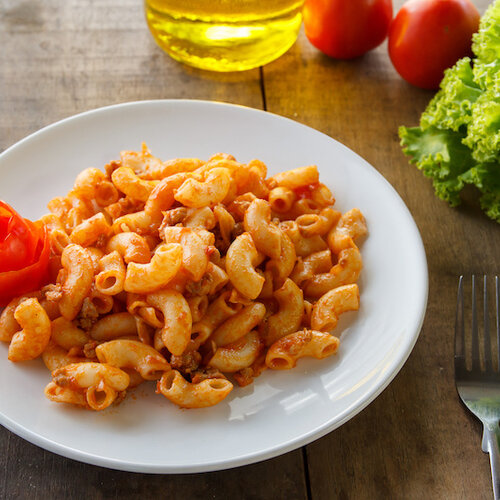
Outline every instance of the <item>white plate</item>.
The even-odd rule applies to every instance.
[[[51,377],[40,360],[15,364],[7,361],[7,345],[0,345],[0,423],[23,438],[46,449],[76,460],[121,470],[160,473],[180,473],[210,471],[244,465],[281,454],[313,441],[343,424],[366,406],[387,386],[403,365],[415,344],[425,313],[428,286],[425,253],[416,225],[403,202],[387,181],[370,165],[350,150],[322,133],[290,120],[257,110],[214,102],[167,100],[130,103],[94,110],[64,120],[45,128],[14,145],[0,156],[0,196],[27,217],[36,218],[46,212],[46,204],[53,197],[66,194],[77,173],[89,166],[101,167],[125,149],[139,149],[141,141],[146,141],[153,153],[164,159],[184,156],[206,158],[217,152],[228,152],[244,163],[256,157],[267,163],[270,174],[308,164],[318,164],[321,179],[332,189],[337,200],[336,206],[343,211],[358,206],[366,216],[370,235],[362,245],[364,268],[360,281],[361,307],[358,313],[349,313],[342,318],[338,329],[343,329],[339,355],[321,361],[305,359],[293,370],[284,372],[267,371],[247,388],[236,387],[225,401],[216,407],[198,410],[181,410],[154,393],[153,384],[136,389],[120,406],[101,412],[91,412],[47,401],[42,390]]]

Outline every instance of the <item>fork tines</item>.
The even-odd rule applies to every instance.
[[[466,349],[464,291],[464,277],[460,276],[459,280],[457,302],[455,333],[455,369],[460,371],[464,370],[476,373],[481,371],[480,338],[478,320],[478,314],[476,286],[476,276],[472,274],[471,283],[471,336],[470,341],[471,347],[470,354],[471,364],[471,369],[467,370],[466,363]],[[488,280],[485,274],[482,279],[483,283],[483,316],[482,320],[483,330],[483,347],[484,373],[493,372],[492,340],[490,330],[490,315],[488,285]],[[494,277],[495,312],[496,340],[495,338],[496,350],[496,371],[500,371],[500,281],[498,276]]]

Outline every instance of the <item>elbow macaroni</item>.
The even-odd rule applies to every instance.
[[[164,373],[161,379],[158,383],[158,391],[168,399],[182,408],[199,408],[212,406],[222,401],[229,393],[234,386],[227,380],[218,378],[208,379],[198,383],[188,383],[178,371],[174,370]]]
[[[15,310],[14,317],[22,329],[14,334],[9,346],[8,357],[10,361],[22,361],[34,359],[40,355],[45,349],[49,343],[51,332],[51,323],[49,317],[36,298],[29,298],[20,303]]]
[[[163,291],[147,295],[147,303],[163,312],[164,324],[161,330],[161,336],[163,343],[170,353],[174,355],[182,355],[188,344],[190,339],[192,327],[192,319],[191,310],[187,301],[179,292],[172,290],[163,290]]]
[[[45,393],[50,400],[65,402],[65,397],[69,397],[87,404],[92,410],[102,410],[111,405],[121,392],[124,392],[129,385],[130,381],[128,374],[118,368],[102,363],[91,362],[87,363],[76,363],[67,365],[57,369],[52,373],[53,381],[48,384],[45,389]],[[84,400],[78,398],[77,394],[84,396]]]
[[[227,251],[226,264],[226,270],[230,280],[235,289],[244,296],[250,299],[254,299],[258,297],[264,284],[265,278],[254,269],[262,259],[257,249],[250,233],[244,233],[235,239]]]
[[[75,318],[81,309],[85,298],[88,296],[91,290],[94,276],[94,269],[91,257],[82,246],[74,244],[69,244],[64,250],[62,254],[61,263],[65,272],[63,273],[64,279],[62,285],[62,296],[59,303],[59,308],[62,316],[66,319],[71,321]]]
[[[257,302],[253,302],[228,319],[214,331],[211,338],[217,346],[223,346],[234,342],[245,336],[254,328],[260,324],[266,313],[266,307],[261,303]]]
[[[111,237],[108,241],[106,247],[106,251],[109,253],[116,251],[121,255],[126,264],[132,262],[144,264],[150,262],[151,256],[151,252],[146,240],[135,232],[122,232]]]
[[[282,287],[275,291],[273,295],[278,304],[279,308],[277,312],[269,317],[262,330],[263,337],[267,345],[271,345],[280,338],[298,329],[304,317],[304,304],[302,291],[291,279],[287,279]]]
[[[126,269],[120,254],[116,251],[114,251],[102,257],[99,262],[99,273],[95,278],[96,289],[101,293],[105,295],[116,295],[123,291],[124,287]]]
[[[159,378],[164,371],[170,370],[170,366],[163,356],[152,347],[137,341],[125,339],[118,339],[101,344],[97,346],[95,351],[98,359],[101,363],[106,363],[111,366],[121,368],[128,368],[136,370],[145,380],[155,380]]]
[[[150,263],[146,264],[129,263],[127,267],[124,285],[124,290],[128,292],[137,293],[147,293],[155,291],[167,285],[171,279],[175,277],[181,266],[181,261],[183,253],[182,245],[170,243],[160,245],[156,250],[152,258]]]
[[[254,363],[263,347],[263,342],[260,338],[258,332],[252,331],[237,341],[219,348],[215,352],[208,365],[222,372],[233,373],[249,367]]]
[[[9,343],[8,358],[15,363],[40,357],[53,375],[44,392],[50,399],[99,411],[123,399],[127,390],[147,381],[157,381],[157,392],[181,408],[200,408],[215,405],[226,398],[234,386],[223,374],[227,374],[244,387],[265,369],[291,369],[302,356],[321,359],[337,352],[340,341],[329,332],[336,328],[340,314],[360,308],[357,281],[363,268],[359,242],[368,233],[363,213],[355,208],[343,214],[333,208],[335,200],[328,187],[320,183],[317,166],[301,167],[266,178],[267,166],[257,159],[243,165],[230,155],[218,153],[206,161],[186,157],[162,162],[144,144],[140,152],[122,151],[119,159],[105,166],[105,172],[90,167],[79,174],[69,195],[49,201],[50,214],[42,217],[51,241],[51,273],[57,280],[40,290],[12,300],[0,315],[0,341]]]
[[[339,339],[332,335],[312,330],[303,329],[305,330],[289,334],[279,340],[271,346],[266,355],[266,364],[268,368],[277,370],[290,369],[296,366],[297,360],[303,357],[309,356],[318,359],[322,359],[331,355],[337,351],[339,344]]]
[[[271,208],[267,201],[257,198],[249,206],[244,215],[244,224],[245,230],[249,232],[254,242],[257,249],[272,259],[279,259],[281,251],[281,232],[275,225],[271,223]]]
[[[200,208],[201,207],[214,205],[223,201],[229,190],[231,183],[231,178],[229,170],[223,167],[210,169],[203,181],[199,181],[193,178],[186,179],[176,192],[173,198],[188,207]]]

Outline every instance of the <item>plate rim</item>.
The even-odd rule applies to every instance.
[[[429,289],[428,267],[425,249],[417,224],[403,199],[386,178],[373,166],[356,152],[329,135],[299,121],[271,112],[243,105],[214,100],[190,99],[148,99],[119,103],[91,109],[66,117],[42,127],[16,142],[0,153],[0,164],[24,144],[53,129],[61,127],[70,122],[78,120],[90,115],[98,115],[119,108],[162,105],[195,105],[239,108],[244,111],[261,115],[270,115],[275,119],[293,123],[321,135],[358,158],[365,168],[372,171],[394,194],[411,226],[415,239],[419,244],[418,252],[423,273],[420,294],[423,294],[418,313],[419,323],[414,326],[411,341],[406,343],[405,350],[401,351],[396,363],[390,367],[389,373],[371,392],[365,393],[336,416],[334,422],[331,417],[323,424],[303,434],[280,445],[214,462],[198,463],[189,466],[163,465],[155,463],[138,462],[134,463],[89,453],[49,439],[19,424],[4,414],[0,407],[0,423],[10,431],[31,443],[56,454],[81,462],[122,471],[161,474],[184,474],[225,470],[270,459],[302,447],[322,437],[341,426],[362,411],[380,395],[394,379],[408,359],[420,335],[427,308]]]

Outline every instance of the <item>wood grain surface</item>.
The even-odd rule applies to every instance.
[[[82,111],[119,102],[163,98],[185,98],[219,100],[267,110],[297,120],[334,137],[364,157],[394,186],[412,213],[422,235],[428,259],[430,284],[428,308],[421,335],[407,363],[389,387],[366,409],[336,431],[302,449],[262,463],[221,472],[186,475],[148,475],[112,471],[66,459],[43,450],[0,428],[0,499],[84,498],[263,499],[347,499],[400,498],[417,499],[492,498],[488,456],[480,451],[481,426],[459,402],[453,380],[453,329],[457,275],[499,272],[500,226],[483,216],[473,196],[460,209],[452,209],[434,196],[431,184],[404,158],[398,143],[397,126],[415,124],[433,93],[412,87],[399,78],[390,64],[385,44],[358,60],[345,62],[328,59],[313,48],[302,33],[293,48],[280,59],[260,69],[240,73],[216,74],[199,71],[174,62],[156,46],[144,22],[141,0],[1,0],[0,13],[0,150],[43,126]],[[482,13],[489,1],[475,0]],[[396,10],[403,1],[395,1]]]

